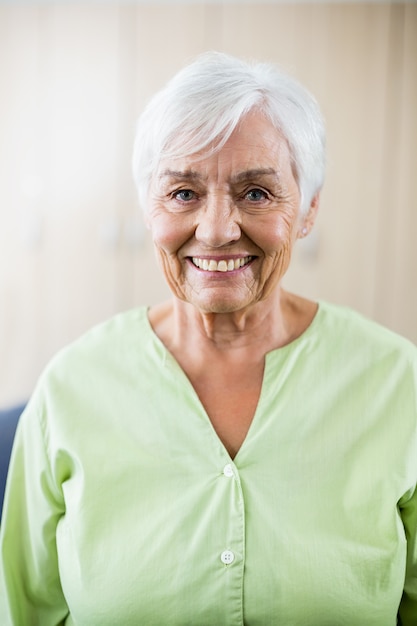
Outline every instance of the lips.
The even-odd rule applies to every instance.
[[[225,272],[223,273],[234,271],[243,267],[249,263],[254,257],[252,256],[246,256],[241,258],[231,259],[221,259],[219,260],[202,258],[196,257],[192,257],[192,263],[198,268],[205,271],[214,272]]]

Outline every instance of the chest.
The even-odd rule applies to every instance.
[[[263,367],[259,366],[249,372],[242,370],[237,370],[231,375],[226,376],[224,371],[218,369],[210,372],[210,374],[203,374],[191,376],[191,382],[207,414],[214,429],[231,457],[234,458],[244,442],[255,415],[261,394],[263,373]]]
[[[264,396],[261,408],[249,437],[257,442],[256,455],[250,444],[234,464],[207,434],[206,420],[200,418],[188,426],[172,419],[176,406],[172,397],[170,414],[160,422],[167,434],[165,441],[153,446],[149,435],[160,428],[145,401],[139,429],[121,441],[118,431],[112,432],[112,460],[108,463],[108,448],[99,455],[97,447],[87,446],[79,468],[65,486],[67,514],[58,531],[58,550],[63,586],[72,614],[82,616],[75,623],[110,625],[117,623],[156,626],[169,622],[173,626],[189,624],[231,626],[275,624],[278,618],[283,624],[393,626],[401,595],[405,564],[405,549],[396,516],[397,495],[392,492],[392,468],[378,464],[378,475],[370,475],[364,489],[364,476],[339,462],[351,448],[344,439],[341,449],[327,451],[318,440],[308,447],[309,436],[295,444],[279,426],[280,416]],[[89,462],[91,472],[80,471]],[[392,515],[385,514],[389,502]]]

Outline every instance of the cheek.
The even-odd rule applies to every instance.
[[[253,230],[253,239],[264,252],[268,256],[273,256],[291,248],[296,238],[297,228],[293,216],[289,216],[282,214],[274,219],[268,219],[262,220],[257,224],[256,233]]]
[[[156,247],[169,254],[172,254],[176,252],[190,236],[189,231],[183,221],[176,216],[165,213],[155,213],[150,218],[149,223],[152,239]]]

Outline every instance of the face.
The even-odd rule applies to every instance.
[[[259,114],[250,113],[242,121],[221,150],[209,156],[199,154],[162,161],[151,182],[147,218],[160,264],[170,288],[176,297],[191,303],[204,313],[227,313],[245,310],[259,302],[266,300],[277,287],[289,264],[292,248],[303,227],[310,225],[311,217],[303,222],[299,216],[300,195],[291,165],[290,152],[286,141],[272,125]]]

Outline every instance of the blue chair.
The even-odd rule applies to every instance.
[[[24,405],[20,405],[6,410],[0,410],[0,520],[3,504],[4,494],[7,475],[11,452],[16,429],[19,418],[24,408]]]

